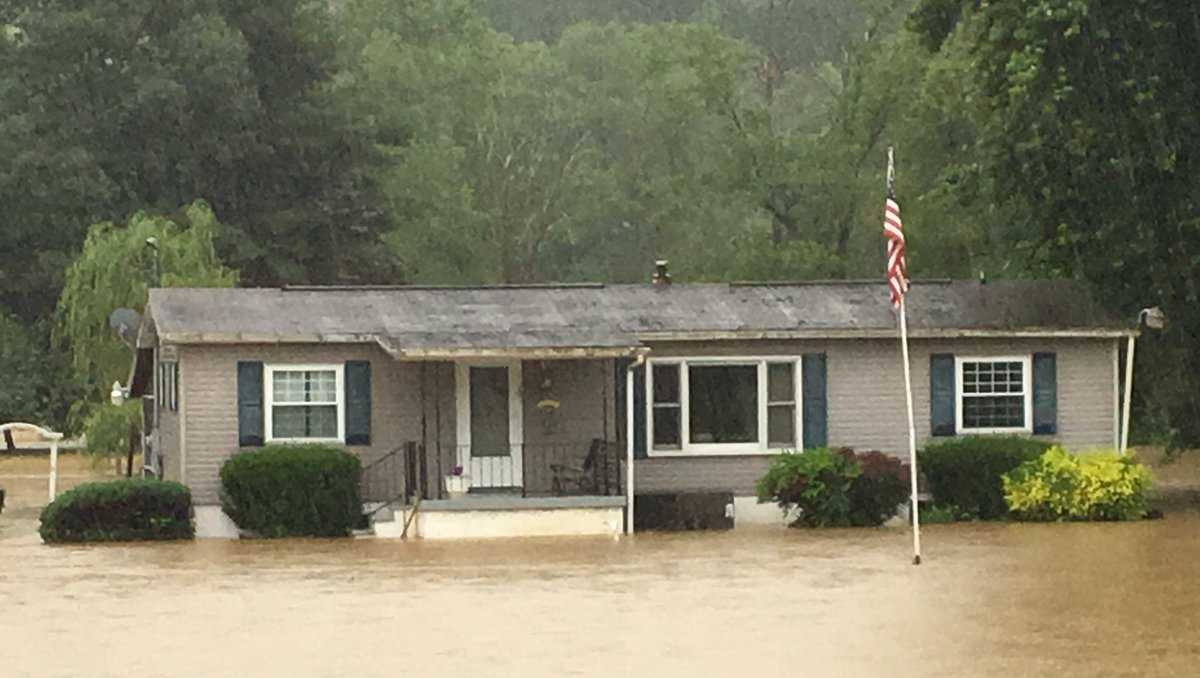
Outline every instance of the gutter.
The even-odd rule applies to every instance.
[[[449,360],[471,358],[522,358],[526,359],[613,358],[636,356],[645,346],[503,347],[474,348],[469,347],[406,348],[397,345],[393,339],[377,333],[300,333],[294,334],[235,332],[168,332],[158,334],[161,343],[219,345],[242,344],[376,344],[396,360]],[[818,340],[841,339],[893,339],[897,332],[891,328],[842,329],[813,329],[654,331],[629,333],[639,342],[690,342],[736,340]],[[990,329],[939,329],[919,328],[910,330],[909,338],[922,339],[994,338],[1124,338],[1141,336],[1137,328],[1081,328],[1050,330],[1033,328],[1008,330]]]
[[[778,340],[801,339],[895,339],[896,329],[865,329],[763,330],[718,330],[639,332],[634,335],[641,341],[674,341],[685,342],[725,340]],[[983,329],[910,329],[909,338],[1119,338],[1138,335],[1138,329],[1090,329],[1082,328],[1059,330],[1029,329],[1007,330]]]

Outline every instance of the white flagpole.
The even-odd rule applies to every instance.
[[[901,296],[898,319],[902,354],[908,424],[909,453],[910,457],[911,509],[913,536],[913,565],[919,565],[921,561],[919,507],[918,500],[918,480],[915,426],[907,332],[906,303],[907,288]],[[887,183],[888,198],[893,199],[895,171],[894,166],[894,150],[889,145],[888,150]]]
[[[901,296],[899,318],[906,397],[910,461],[911,507],[913,538],[913,565],[919,565],[921,561],[920,528],[918,498],[918,480],[916,446],[916,439],[907,332],[905,296]]]

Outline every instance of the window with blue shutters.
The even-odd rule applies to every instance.
[[[1031,358],[1027,356],[978,357],[956,357],[957,417],[957,430],[961,433],[1032,433],[1032,409]]]
[[[267,442],[344,442],[344,365],[265,365],[265,432]]]

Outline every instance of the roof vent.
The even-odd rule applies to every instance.
[[[664,259],[660,259],[655,261],[655,272],[652,278],[652,284],[661,287],[665,287],[671,285],[671,277],[668,271],[668,260]]]

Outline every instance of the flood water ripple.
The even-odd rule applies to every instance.
[[[631,538],[414,543],[370,540],[201,541],[190,543],[47,547],[39,543],[34,512],[18,510],[0,515],[0,676],[14,676],[680,676],[1198,676],[1200,670],[1200,514],[1184,511],[1143,523],[1043,525],[1003,524],[931,526],[924,531],[926,563],[916,568],[908,560],[909,535],[904,530],[758,531],[637,535]]]

